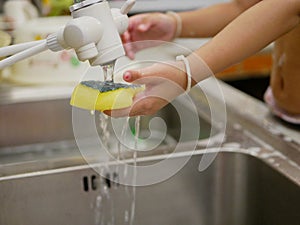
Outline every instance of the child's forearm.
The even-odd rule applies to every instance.
[[[239,62],[257,52],[279,37],[292,29],[299,24],[300,0],[264,0],[247,10],[232,22],[206,44],[194,52],[208,65],[208,66],[213,73],[217,73],[234,64]],[[195,81],[199,81],[206,77],[196,72],[204,68],[197,68],[197,62],[192,55],[189,57]]]
[[[194,11],[184,12],[178,13],[181,18],[182,22],[182,31],[180,37],[212,37],[225,27],[229,23],[249,7],[258,2],[259,0],[236,0],[226,3],[222,3],[211,6],[206,8],[202,8]],[[246,3],[242,2],[248,2]]]

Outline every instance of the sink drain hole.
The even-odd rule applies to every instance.
[[[85,176],[83,178],[83,188],[85,192],[88,192],[89,190],[88,178],[89,177]]]
[[[117,187],[118,185],[119,187],[118,178],[118,174],[114,172],[115,173],[109,174],[111,173],[107,173],[105,177],[103,177],[102,182],[97,175],[95,175],[83,176],[82,181],[83,185],[83,189],[85,192],[94,191],[98,190],[101,184],[107,186],[105,187],[110,188],[113,186]]]
[[[110,175],[111,174],[107,173],[105,178],[105,182],[108,188],[111,188],[111,184]]]
[[[92,190],[97,190],[97,182],[96,177],[97,176],[93,175],[91,177],[91,184]]]

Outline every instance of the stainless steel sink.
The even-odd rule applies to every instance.
[[[257,157],[242,153],[237,150],[233,152],[228,152],[224,149],[217,157],[209,168],[201,173],[197,170],[202,155],[199,151],[190,159],[186,166],[170,179],[160,183],[148,186],[136,188],[136,196],[134,224],[148,225],[152,224],[163,225],[169,224],[210,225],[256,225],[281,224],[298,225],[300,220],[300,191],[299,184],[294,183]],[[1,201],[0,224],[23,224],[40,225],[55,224],[59,225],[68,224],[95,224],[101,217],[105,216],[108,224],[126,224],[124,214],[126,210],[130,212],[132,200],[127,197],[129,188],[125,186],[108,183],[106,178],[100,178],[94,170],[83,166],[76,168],[29,174],[1,181],[1,188],[0,197]],[[105,209],[105,215],[102,215],[103,209],[95,206],[96,199],[100,196],[104,199],[108,194],[110,199],[102,202]],[[138,164],[155,163],[152,159]],[[109,168],[102,166],[108,171],[114,171],[113,166]],[[105,196],[103,190],[104,186],[108,189]],[[147,174],[138,174],[138,176],[147,176]],[[175,156],[172,160],[179,160]],[[96,181],[96,185],[92,183]]]
[[[75,140],[69,134],[72,129],[70,119],[62,123],[65,140],[61,140],[62,134],[51,143],[43,141],[48,139],[41,139],[41,143],[35,144],[28,142],[21,146],[9,145],[0,147],[0,224],[50,225],[83,224],[93,225],[100,224],[110,225],[130,224],[130,214],[135,211],[134,224],[145,225],[175,225],[179,224],[198,225],[261,225],[278,224],[299,225],[300,217],[300,155],[299,132],[296,128],[290,129],[284,126],[270,114],[263,104],[221,83],[226,100],[227,124],[220,123],[225,111],[217,110],[215,120],[211,122],[212,111],[205,96],[199,87],[195,88],[190,94],[196,105],[202,130],[197,136],[196,151],[193,151],[189,138],[181,140],[179,152],[174,153],[174,146],[164,143],[152,151],[139,153],[137,163],[140,167],[157,163],[167,158],[176,166],[183,159],[187,159],[187,164],[170,178],[154,184],[134,188],[115,182],[122,179],[134,179],[123,171],[116,161],[100,161],[96,159],[94,165],[88,165],[77,147]],[[189,129],[193,124],[180,123],[176,110],[169,105],[156,115],[164,119],[168,130],[168,134],[177,145],[182,133],[178,131],[182,126],[188,137],[194,135]],[[214,88],[208,88],[211,92],[206,93],[215,109],[221,109],[223,100],[214,94]],[[199,171],[199,164],[202,159],[209,156],[215,158],[207,169]],[[137,170],[137,180],[142,179],[150,180],[156,174],[150,171],[141,173]],[[182,100],[177,101],[184,115],[189,115],[189,109]],[[147,131],[151,117],[144,117],[141,124],[142,129]],[[134,163],[130,153],[124,160],[130,164]],[[160,172],[172,171],[173,166],[165,166]],[[89,157],[98,157],[99,151],[88,153]],[[53,102],[62,104],[68,100],[60,98]],[[222,131],[226,131],[225,139],[219,138]],[[104,176],[99,176],[98,171],[104,171]],[[22,106],[18,103],[7,107]],[[38,104],[42,106],[44,102],[39,99]],[[63,110],[65,116],[71,112]],[[8,109],[3,104],[1,109]],[[135,201],[135,210],[132,209]]]
[[[102,146],[97,140],[103,138],[103,131],[99,125],[101,117],[103,119],[103,114],[97,111],[93,116],[90,111],[74,108],[72,109],[67,98],[61,99],[53,99],[42,101],[40,100],[31,102],[0,105],[0,111],[5,119],[0,125],[0,176],[9,176],[31,172],[75,166],[79,166],[88,162],[103,162],[109,160],[109,156],[105,152],[105,147],[107,147],[110,154],[118,154],[117,148],[118,140],[116,133],[122,130],[126,119],[113,119],[107,118],[107,130],[109,133],[109,141],[108,146]],[[207,145],[210,137],[217,137],[211,144],[220,144],[222,140],[222,134],[218,138],[219,129],[214,128],[207,119],[201,117],[195,108],[194,114],[185,102],[186,98],[182,97],[168,105],[154,115],[141,117],[140,126],[140,141],[144,141],[147,148],[147,143],[156,144],[158,145],[152,149],[149,145],[151,151],[144,151],[139,153],[139,156],[148,156],[154,154],[165,154],[173,151],[175,146],[180,142],[184,144],[180,150],[184,150],[188,144],[189,148],[199,146],[203,147]],[[125,137],[134,140],[134,129],[135,118],[130,118],[129,123],[129,129],[132,131]],[[129,152],[125,157],[131,157],[133,152]],[[23,112],[26,110],[25,114],[26,120],[23,121]],[[156,135],[151,136],[151,132]],[[75,133],[79,130],[80,134]],[[164,126],[167,130],[163,130]],[[197,92],[201,93],[200,89]],[[180,108],[179,113],[177,108]]]

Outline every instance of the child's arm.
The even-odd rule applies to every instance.
[[[261,0],[233,0],[233,1],[225,3],[216,4],[206,8],[202,8],[194,11],[182,12],[177,14],[149,13],[140,14],[130,17],[128,30],[121,36],[128,56],[133,59],[136,52],[144,48],[151,47],[156,45],[160,42],[140,42],[138,41],[151,40],[171,41],[176,37],[212,37],[245,10]]]
[[[261,1],[262,0],[233,0],[233,1],[225,3],[216,4],[206,8],[201,8],[197,10],[193,11],[184,12],[178,13],[182,21],[182,31],[180,37],[212,37],[220,31],[229,23],[239,15],[250,7]]]
[[[282,35],[293,29],[295,26],[299,24],[300,4],[300,0],[265,0],[258,3],[239,16],[219,33],[210,41],[208,43],[194,52],[209,66],[213,73],[217,73],[234,64],[257,52]],[[197,74],[197,67],[190,56],[191,63],[194,68],[192,68],[193,74]],[[197,81],[201,81],[201,75],[193,78]]]

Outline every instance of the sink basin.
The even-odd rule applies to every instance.
[[[37,130],[40,136],[28,135],[24,143],[20,136],[19,142],[27,145],[15,146],[12,138],[0,150],[0,224],[61,225],[69,224],[110,225],[116,224],[169,225],[185,224],[190,225],[271,225],[278,224],[299,225],[300,217],[300,154],[299,131],[282,126],[270,114],[263,104],[221,83],[226,100],[227,124],[221,123],[224,117],[223,99],[218,97],[214,88],[209,88],[206,97],[198,86],[190,92],[190,96],[195,102],[201,128],[200,133],[194,134],[192,127],[196,127],[192,120],[188,121],[192,114],[184,99],[179,98],[173,103],[180,108],[180,115],[187,119],[181,123],[179,115],[171,104],[153,116],[143,117],[141,124],[141,128],[147,138],[149,129],[162,124],[158,122],[151,127],[149,122],[158,117],[162,118],[167,129],[167,136],[159,146],[151,151],[139,152],[137,160],[138,169],[135,179],[135,173],[130,173],[116,161],[98,160],[98,153],[103,151],[98,145],[92,146],[91,151],[84,155],[86,149],[80,149],[72,136],[71,110],[67,109],[66,98],[32,102],[40,107],[47,102],[49,111],[45,116],[50,116],[47,131],[41,133],[45,127],[38,123]],[[146,170],[142,173],[139,168],[157,164],[167,159],[171,163],[157,171]],[[22,103],[0,106],[7,115],[10,110],[21,113]],[[134,188],[117,182],[152,181],[152,183]],[[98,116],[93,117],[87,111],[78,111],[91,119],[94,124]],[[206,169],[200,166],[204,159],[213,159]],[[154,179],[158,174],[163,176],[169,173],[173,174],[158,181]],[[173,166],[183,162],[187,163],[177,171]],[[135,163],[130,154],[125,160],[131,165]],[[52,112],[63,115],[62,120],[57,120]],[[87,128],[83,133],[88,136],[95,135]],[[94,158],[88,166],[86,161],[88,156]],[[180,142],[179,151],[174,151],[174,147]],[[37,138],[41,142],[33,144],[33,137]],[[14,138],[13,134],[4,133],[7,137]],[[11,123],[16,117],[8,117]],[[223,140],[222,133],[226,130],[226,134]],[[196,138],[194,145],[189,142]],[[35,121],[33,116],[27,121]],[[131,130],[135,126],[131,120]],[[182,132],[186,137],[181,140]],[[26,115],[38,115],[31,112]],[[160,127],[155,131],[164,131]],[[210,87],[206,81],[205,87]]]
[[[162,182],[147,186],[136,187],[134,224],[149,225],[153,224],[162,225],[170,224],[175,225],[187,224],[192,225],[240,225],[281,224],[298,225],[300,220],[300,186],[281,174],[258,157],[243,153],[238,150],[228,152],[224,149],[218,155],[212,164],[204,172],[199,172],[198,166],[202,156],[201,152],[195,152],[184,168],[169,179]],[[106,217],[106,224],[127,224],[124,218],[124,212],[130,212],[132,199],[128,198],[128,192],[132,191],[130,187],[109,183],[107,179],[99,177],[96,172],[87,166],[22,175],[0,181],[1,197],[0,224],[27,224],[36,225],[71,224],[75,225],[90,224],[96,224],[102,217]],[[138,166],[156,162],[156,160],[145,160],[138,162]],[[110,167],[98,165],[109,173],[116,170]],[[189,153],[183,156],[178,156],[171,159],[175,162],[182,157],[190,157]],[[100,197],[105,200],[101,202],[100,206],[95,203]],[[137,174],[138,180],[140,176],[146,176],[150,174]],[[101,206],[105,208],[105,215],[100,214],[104,212]],[[108,223],[114,219],[114,223]],[[104,195],[104,186],[106,191]]]
[[[103,131],[100,125],[103,114],[97,111],[93,116],[89,111],[75,108],[71,109],[66,99],[56,99],[58,100],[41,101],[25,104],[13,104],[2,107],[0,106],[0,111],[12,112],[13,116],[8,116],[9,123],[0,123],[0,127],[3,131],[10,125],[17,130],[9,129],[2,133],[3,138],[7,137],[2,144],[7,144],[6,148],[0,145],[0,176],[9,176],[23,173],[68,167],[91,163],[107,161],[109,157],[105,150],[108,149],[109,154],[118,154],[117,147],[126,118],[119,118],[115,119],[107,118],[107,131],[109,131],[109,146],[104,146],[97,142],[99,138],[103,142]],[[165,153],[173,151],[175,146],[179,143],[186,143],[194,148],[197,146],[205,146],[209,144],[210,137],[216,136],[216,140],[210,142],[210,144],[219,144],[222,139],[222,135],[218,136],[219,130],[214,128],[209,121],[201,116],[196,114],[188,106],[186,97],[182,96],[164,108],[154,115],[141,117],[139,141],[143,148],[139,155],[147,155]],[[135,118],[130,118],[128,123],[130,131],[126,132],[127,143],[134,139],[134,128]],[[25,123],[16,120],[26,106],[28,107],[26,116],[27,116]],[[52,109],[41,114],[41,109]],[[19,110],[14,113],[15,108]],[[36,128],[31,130],[30,126]],[[198,93],[202,93],[199,89]],[[35,110],[39,107],[39,111]],[[28,130],[26,133],[24,129]]]

